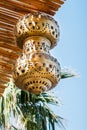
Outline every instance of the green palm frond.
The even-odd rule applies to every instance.
[[[0,130],[55,130],[56,128],[56,124],[58,124],[58,127],[65,128],[63,124],[64,119],[57,115],[51,110],[50,105],[50,104],[55,105],[60,105],[60,101],[56,96],[55,98],[54,93],[50,92],[45,92],[37,95],[26,92],[21,90],[14,85],[13,81],[10,81],[7,85],[7,87],[4,93],[2,98],[0,100]],[[61,74],[61,79],[67,78],[75,76],[77,76],[77,74],[73,72],[68,69],[62,69]]]
[[[79,75],[77,73],[67,68],[65,68],[61,70],[61,79],[73,77],[77,77]]]
[[[55,130],[55,126],[57,123],[59,127],[60,123],[62,128],[63,126],[62,120],[64,119],[57,115],[50,109],[49,104],[59,105],[60,103],[59,99],[55,97],[52,93],[48,92],[37,95],[32,94],[24,91],[22,91],[15,86],[12,81],[7,84],[7,86],[8,86],[4,94],[2,99],[1,97],[2,102],[0,102],[1,103],[3,103],[3,105],[4,106],[0,105],[0,109],[3,107],[2,111],[0,110],[1,111],[0,116],[0,122],[2,122],[1,130],[8,129],[9,127],[9,130],[43,130]]]

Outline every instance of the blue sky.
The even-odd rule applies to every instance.
[[[72,78],[61,80],[59,84],[55,89],[58,93],[57,96],[61,98],[62,102],[63,105],[59,108],[58,109],[56,108],[55,110],[57,114],[58,111],[58,114],[62,115],[66,120],[66,126],[67,130],[87,130],[87,100],[87,88],[86,83],[87,79],[86,74],[87,76],[87,67],[86,53],[87,47],[87,0],[70,0],[72,1],[67,0],[65,3],[56,14],[54,18],[58,21],[60,28],[60,40],[58,46],[57,46],[52,50],[51,54],[55,57],[57,58],[61,65],[61,67],[66,67],[71,68],[75,71],[80,74],[80,77],[76,78]]]

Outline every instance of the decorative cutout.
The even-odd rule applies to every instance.
[[[48,15],[36,13],[37,14],[29,14],[20,19],[18,23],[17,22],[16,35],[17,43],[20,48],[23,48],[23,53],[18,59],[15,66],[14,76],[13,77],[16,85],[20,88],[28,91],[35,94],[38,94],[42,92],[47,91],[56,86],[58,82],[60,79],[60,65],[57,61],[57,59],[51,56],[49,52],[49,50],[55,46],[59,37],[57,38],[56,39],[56,34],[58,37],[59,29],[57,23],[49,16]],[[21,34],[18,33],[21,32]]]

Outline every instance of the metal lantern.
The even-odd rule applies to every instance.
[[[0,98],[3,94],[6,87],[7,89],[7,85],[9,82],[14,80],[15,84],[20,88],[36,94],[49,90],[54,87],[56,86],[60,79],[60,66],[56,59],[51,56],[49,52],[57,43],[57,41],[59,38],[59,27],[57,23],[51,16],[54,16],[56,13],[61,7],[64,4],[65,0],[1,0],[0,3]],[[14,32],[15,29],[15,34]]]
[[[17,46],[24,50],[23,51],[20,57],[18,58],[14,68],[14,72],[13,76],[15,84],[20,88],[22,89],[30,92],[36,94],[43,93],[41,92],[47,91],[55,87],[59,81],[60,79],[60,65],[57,60],[57,59],[50,55],[50,49],[51,49],[56,45],[59,38],[59,27],[56,21],[50,16],[46,14],[42,13],[31,13],[19,19],[15,28],[15,33],[17,44]]]

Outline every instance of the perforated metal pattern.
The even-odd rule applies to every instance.
[[[32,13],[34,14],[30,14],[26,15],[19,20],[16,26],[15,34],[16,34],[17,41],[17,45],[22,48],[23,47],[23,43],[24,41],[27,37],[36,36],[41,36],[45,37],[51,41],[51,48],[52,48],[56,45],[59,38],[59,27],[56,21],[51,17],[45,14],[39,13]]]
[[[16,26],[16,32],[17,45],[21,48],[23,48],[23,52],[21,56],[19,57],[15,66],[14,72],[14,76],[13,77],[16,85],[20,88],[24,90],[26,90],[32,93],[37,94],[42,92],[47,91],[56,86],[58,82],[60,79],[60,65],[57,61],[57,59],[51,56],[49,52],[49,50],[55,46],[59,37],[59,28],[54,19],[49,16],[45,14],[38,13],[34,14],[35,13],[26,15],[21,19],[19,21]]]
[[[60,78],[60,67],[59,63],[58,63],[56,58],[52,57],[49,53],[50,45],[51,44],[49,40],[43,37],[34,36],[26,40],[24,46],[24,53],[22,55],[17,61],[15,68],[14,74],[15,84],[19,87],[25,90],[27,90],[31,92],[36,94],[40,93],[44,91],[46,91],[54,87],[55,87],[58,82]]]
[[[2,95],[6,87],[5,85],[12,77],[13,68],[15,61],[19,56],[21,52],[21,48],[20,50],[19,47],[15,46],[15,40],[14,29],[15,25],[20,17],[24,17],[22,16],[29,13],[37,12],[40,12],[48,14],[52,16],[55,15],[55,14],[61,6],[63,3],[64,5],[64,0],[0,0],[0,95]],[[23,43],[21,43],[21,41],[24,39],[20,40],[20,46],[22,47]],[[44,23],[42,23],[42,24],[45,28]],[[52,27],[51,27],[52,29],[54,28]],[[55,29],[54,31],[56,31]],[[36,23],[37,25],[37,22]],[[37,28],[38,30],[38,27]],[[54,35],[54,32],[53,33]],[[26,37],[25,38],[26,40]]]

